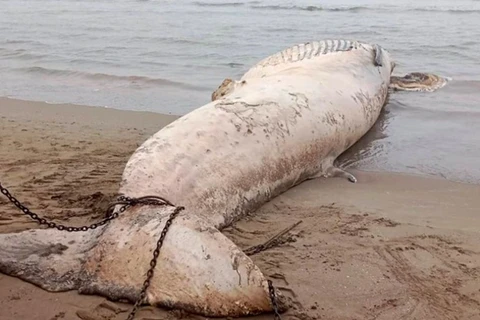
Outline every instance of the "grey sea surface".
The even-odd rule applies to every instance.
[[[208,102],[212,92],[226,77],[238,78],[253,64],[267,56],[292,45],[308,41],[337,38],[375,42],[389,50],[397,62],[397,75],[415,71],[432,72],[454,79],[446,87],[435,93],[400,92],[392,94],[383,114],[370,133],[340,159],[342,165],[365,170],[388,171],[439,176],[447,179],[480,184],[480,0],[369,0],[285,1],[281,0],[239,1],[146,0],[0,0],[0,96],[56,103],[71,103],[182,115]]]

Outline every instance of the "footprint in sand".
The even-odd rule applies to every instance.
[[[128,308],[119,306],[115,304],[108,302],[103,302],[98,305],[92,310],[87,310],[83,309],[76,312],[77,317],[83,320],[109,320],[114,318],[118,314],[126,312],[129,310]]]

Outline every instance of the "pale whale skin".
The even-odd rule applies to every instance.
[[[361,44],[355,50],[336,52],[264,69],[259,76],[252,75],[223,98],[211,102],[193,111],[160,130],[135,151],[125,168],[119,192],[131,197],[158,195],[186,208],[174,221],[164,242],[147,296],[149,304],[182,309],[206,316],[240,316],[272,311],[265,276],[242,251],[218,230],[256,209],[272,198],[305,180],[338,173],[333,166],[333,161],[367,132],[377,119],[386,100],[393,64],[387,51],[377,46]],[[128,299],[133,301],[137,298],[152,256],[153,249],[172,207],[142,206],[131,208],[103,228],[85,233],[69,233],[52,230],[36,230],[0,235],[0,271],[20,278],[52,291],[78,289],[81,293],[102,295],[112,299]]]

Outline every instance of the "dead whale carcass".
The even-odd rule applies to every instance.
[[[135,151],[125,167],[120,193],[133,197],[159,195],[185,208],[173,222],[164,240],[145,299],[149,304],[177,308],[208,316],[240,316],[272,311],[268,283],[261,271],[240,249],[219,231],[247,213],[253,211],[272,198],[305,180],[321,176],[344,176],[355,182],[353,175],[333,166],[333,161],[367,132],[375,122],[385,102],[393,64],[387,51],[376,45],[363,44],[349,50],[332,49],[319,55],[306,52],[288,67],[280,63],[271,67],[271,74],[250,77],[227,96],[200,107],[160,130]],[[77,289],[81,293],[101,295],[113,299],[137,300],[158,238],[175,206],[139,205],[128,209],[109,224],[86,233],[68,233],[55,230],[36,230],[0,235],[0,271],[36,284],[47,290],[56,291]]]

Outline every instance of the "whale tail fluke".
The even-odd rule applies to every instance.
[[[52,229],[39,229],[0,235],[0,272],[23,279],[48,291],[78,290],[81,294],[95,294],[114,300],[125,299],[134,302],[139,298],[142,287],[152,265],[153,274],[146,292],[146,303],[171,308],[179,308],[192,313],[214,317],[253,315],[273,311],[268,282],[260,270],[244,252],[216,228],[190,211],[184,211],[173,220],[169,228],[164,232],[166,223],[173,212],[173,207],[140,206],[130,208],[104,227],[84,232],[69,232]],[[285,310],[285,298],[276,292],[279,308]],[[152,262],[156,247],[160,249],[153,265]],[[163,246],[157,247],[163,231]]]
[[[241,316],[272,311],[267,280],[259,269],[245,253],[215,227],[195,214],[194,210],[184,209],[172,222],[166,232],[153,269],[153,275],[146,293],[147,304],[170,308],[179,308],[192,313],[214,317]],[[110,223],[98,240],[98,244],[88,255],[81,274],[82,284],[79,288],[80,293],[106,296],[113,300],[124,299],[135,302],[140,295],[140,291],[152,265],[152,260],[165,226],[173,211],[173,207],[142,206],[131,208]]]

